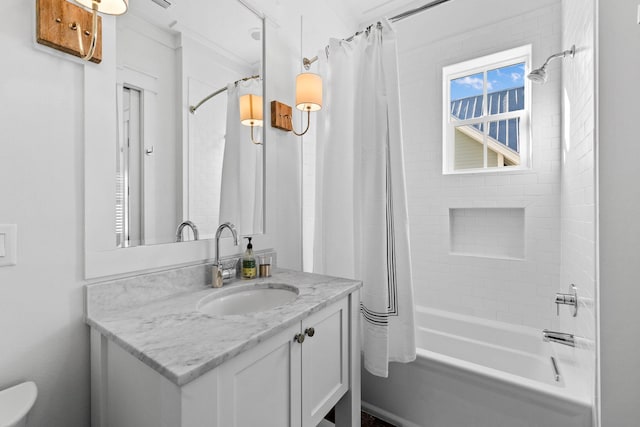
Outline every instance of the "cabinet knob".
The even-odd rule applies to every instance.
[[[305,335],[299,333],[294,336],[294,341],[295,341],[301,344],[302,343],[303,343],[305,339]]]
[[[312,327],[310,327],[305,329],[305,334],[309,336],[309,337],[313,337],[315,333],[315,329]]]

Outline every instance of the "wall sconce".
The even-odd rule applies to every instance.
[[[128,9],[128,0],[74,0],[80,5],[89,8],[91,12],[65,0],[36,0],[36,38],[39,43],[66,53],[74,55],[91,62],[100,63],[102,58],[101,39],[101,20],[98,16],[98,12],[106,14],[117,15],[124,14]],[[83,38],[88,38],[89,47],[85,53]],[[91,26],[91,31],[86,30]]]
[[[82,39],[82,31],[78,24],[78,31],[77,29],[79,48],[83,59],[88,61],[92,58],[95,51],[96,43],[97,42],[98,12],[110,15],[121,15],[127,12],[128,8],[128,0],[73,0],[77,3],[92,10],[92,19],[91,42],[88,52],[85,55]]]
[[[240,110],[240,118],[241,124],[251,127],[251,141],[255,144],[261,144],[261,142],[254,140],[254,126],[263,126],[263,97],[251,94],[240,96],[239,102]]]
[[[296,79],[296,108],[307,113],[307,125],[304,131],[300,133],[296,132],[293,128],[292,119],[292,111],[291,107],[278,101],[272,101],[271,105],[272,111],[271,118],[272,126],[287,131],[292,131],[295,135],[300,136],[304,135],[309,129],[310,123],[310,113],[313,111],[319,111],[322,107],[322,79],[318,74],[310,73],[300,73]]]

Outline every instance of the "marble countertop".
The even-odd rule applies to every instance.
[[[277,269],[272,277],[249,280],[238,280],[217,289],[205,286],[202,282],[186,286],[171,285],[171,280],[158,284],[156,279],[139,276],[139,280],[118,281],[88,285],[86,289],[86,323],[180,387],[186,384],[231,358],[255,346],[261,342],[358,289],[362,282],[352,280],[287,270]],[[200,299],[213,293],[228,292],[232,288],[250,288],[259,283],[275,283],[295,286],[300,292],[293,302],[284,306],[261,312],[243,315],[211,316],[197,311],[196,306]]]

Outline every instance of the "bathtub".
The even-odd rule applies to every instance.
[[[558,345],[542,342],[541,331],[531,328],[476,318],[418,306],[416,314],[416,343],[418,348],[416,361],[408,364],[391,363],[388,379],[376,377],[362,371],[362,397],[364,409],[399,425],[410,427],[556,427],[592,427],[591,391],[588,384],[571,363],[567,363],[567,354],[558,355],[553,352]],[[551,361],[552,356],[556,362],[556,370]]]

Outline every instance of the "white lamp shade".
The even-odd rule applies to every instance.
[[[98,7],[98,12],[110,15],[121,15],[127,12],[128,8],[128,0],[96,0]],[[93,0],[74,0],[79,4],[89,9],[92,9]]]
[[[240,119],[242,124],[248,126],[263,126],[263,99],[261,96],[250,94],[240,96],[239,102],[240,108]]]
[[[322,107],[322,80],[319,75],[312,73],[302,73],[297,76],[296,81],[296,108],[305,111],[319,111]]]

